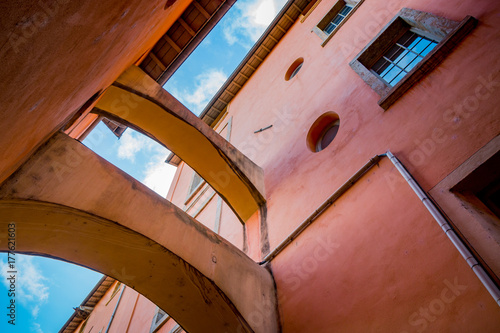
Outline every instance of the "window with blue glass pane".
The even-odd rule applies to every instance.
[[[410,30],[408,30],[372,67],[371,70],[378,74],[385,82],[391,86],[395,85],[423,59],[438,43],[435,41],[422,36]]]
[[[346,17],[352,9],[353,7],[349,5],[345,5],[339,12],[331,21],[325,28],[323,31],[327,34],[331,34],[339,25]]]

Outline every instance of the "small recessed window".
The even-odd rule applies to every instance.
[[[324,30],[325,33],[328,34],[332,33],[346,17],[348,13],[352,10],[353,7],[349,5],[345,5],[339,12],[328,24]]]
[[[333,123],[330,124],[323,132],[320,136],[316,145],[316,151],[318,152],[326,148],[333,140],[337,134],[339,127],[340,123],[339,120],[338,120]]]
[[[159,308],[157,308],[155,314],[153,318],[152,324],[150,328],[150,333],[156,333],[166,322],[170,317],[168,314]]]
[[[337,114],[333,112],[327,112],[321,116],[314,122],[309,131],[307,138],[307,144],[309,149],[314,152],[318,152],[323,150],[329,146],[332,143],[338,132],[340,124],[339,118]]]
[[[383,79],[388,85],[393,86],[395,85],[407,74],[438,44],[438,42],[420,35],[410,30],[398,39],[390,49],[370,68]]]
[[[328,12],[316,26],[312,30],[315,34],[323,40],[322,46],[325,46],[326,44],[340,28],[349,18],[356,10],[361,4],[364,0],[338,0]]]
[[[287,71],[285,76],[285,80],[287,81],[291,79],[295,76],[297,75],[297,74],[300,70],[303,64],[304,60],[303,58],[300,58],[296,60],[292,64]]]
[[[468,34],[472,31],[477,24],[477,19],[467,15],[461,22],[451,20],[428,13],[404,7],[361,52],[350,63],[351,68],[376,92],[380,95],[379,105],[386,110],[409,89],[440,63],[458,44]]]

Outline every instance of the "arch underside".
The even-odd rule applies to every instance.
[[[243,223],[249,219],[261,206],[265,204],[263,170],[254,163],[190,111],[139,68],[132,66],[123,73],[105,92],[95,107],[94,112],[127,125],[147,135],[163,145],[177,155],[201,176],[225,201]]]
[[[16,252],[50,256],[91,268],[123,282],[138,291],[168,313],[189,332],[275,332],[278,328],[274,285],[270,273],[249,258],[237,248],[137,181],[98,156],[80,143],[58,132],[0,187],[0,251],[7,251],[7,225],[13,221],[16,225]]]
[[[0,205],[0,230],[7,230],[9,223],[16,222],[16,253],[22,253],[57,258],[95,270],[119,280],[142,294],[168,313],[189,332],[203,332],[204,328],[214,332],[233,332],[233,328],[240,328],[241,333],[253,331],[232,303],[215,284],[184,260],[156,242],[116,223],[67,207],[35,201],[10,201],[1,200]],[[7,236],[5,231],[0,249],[5,252]]]

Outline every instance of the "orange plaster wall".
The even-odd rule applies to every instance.
[[[243,250],[243,226],[232,210],[222,200],[222,207],[219,234],[226,239],[239,248]]]
[[[137,293],[138,297],[137,302],[133,315],[130,319],[130,323],[127,331],[120,331],[123,332],[149,332],[148,328],[151,327],[152,321],[157,307],[150,301],[145,297]],[[126,321],[126,318],[124,317],[123,321]]]
[[[108,290],[104,295],[99,303],[97,304],[87,320],[87,323],[85,327],[86,332],[92,328],[92,331],[96,331],[99,332],[102,328],[106,329],[112,314],[120,296],[123,286],[122,284],[117,294],[116,293],[112,299],[111,297],[116,285],[120,282],[116,281]],[[124,294],[120,303],[122,305],[127,303],[127,301],[131,301],[130,297],[137,293],[130,288],[126,288]],[[83,321],[82,323],[74,332],[79,332],[80,328],[84,323]]]
[[[113,321],[110,327],[109,333],[115,333],[134,332],[127,329],[134,313],[134,308],[136,308],[136,302],[138,295],[138,293],[130,288],[127,287],[124,292],[118,308],[113,319]],[[152,319],[151,313],[148,313],[150,318]]]
[[[114,319],[113,324],[110,329],[110,333],[114,332],[119,333],[149,332],[153,318],[156,312],[157,306],[148,299],[129,288],[127,290],[130,294],[129,299],[122,299],[121,306],[117,312]],[[158,329],[157,333],[169,333],[177,324],[171,317]]]
[[[323,0],[304,23],[297,22],[231,103],[228,116],[233,118],[231,142],[264,169],[268,215],[267,222],[271,250],[277,245],[326,199],[373,156],[389,149],[401,160],[426,191],[430,189],[476,151],[500,133],[500,94],[496,93],[500,84],[500,49],[493,46],[500,36],[496,18],[500,13],[500,5],[493,2],[464,1],[457,4],[445,1],[365,1],[324,48],[320,46],[321,40],[311,31],[336,1]],[[497,332],[500,325],[500,311],[479,281],[390,163],[385,158],[346,193],[281,254],[272,263],[271,267],[277,284],[283,332],[441,332],[446,331]],[[359,52],[396,14],[404,6],[461,21],[467,14],[477,17],[479,24],[438,67],[428,74],[385,112],[377,104],[379,96],[347,65]],[[332,144],[321,153],[313,153],[306,147],[306,136],[312,123],[327,110],[340,115],[340,130]],[[257,213],[247,221],[248,253],[255,261],[261,258],[260,221]],[[174,204],[183,205],[192,176],[188,168],[178,168],[179,177],[173,197]],[[297,77],[287,82],[284,75],[290,64],[300,56],[306,60]],[[468,111],[463,106],[475,96],[477,90],[488,96],[478,101],[478,107]],[[212,215],[215,199],[201,217],[207,224]],[[220,233],[237,234],[223,222]],[[272,128],[257,134],[252,133],[271,124]],[[485,81],[494,82],[487,89]]]
[[[272,270],[277,282],[283,332],[405,332],[497,332],[500,325],[500,310],[462,258],[418,199],[404,181],[398,181],[399,173],[387,159],[383,159],[378,167],[374,168],[344,195],[295,241],[272,262]]]
[[[171,202],[180,208],[184,208],[188,193],[192,180],[194,173],[193,169],[183,162],[181,162],[178,167],[176,173],[176,177],[178,177],[172,197]],[[174,181],[172,185],[174,187]]]
[[[217,201],[216,197],[211,195],[215,192],[211,189],[208,189],[206,193],[199,199],[204,202],[210,197],[209,201],[205,207],[195,218],[200,221],[204,221],[202,223],[212,230],[214,230],[215,225],[216,207],[216,201]],[[195,209],[192,209],[194,214]]]
[[[399,157],[425,189],[429,189],[477,150],[500,132],[500,94],[490,93],[487,99],[479,100],[479,107],[470,112],[459,112],[449,119],[453,112],[447,110],[457,108],[481,86],[483,79],[497,81],[496,90],[500,82],[499,69],[500,49],[492,47],[485,53],[486,40],[499,40],[500,34],[495,18],[500,11],[497,3],[467,1],[457,6],[446,1],[418,1],[364,2],[325,47],[320,46],[321,41],[311,30],[335,2],[323,0],[303,24],[298,21],[232,102],[229,113],[233,118],[232,143],[264,169],[271,250],[332,193],[374,155],[382,153],[389,149]],[[379,96],[349,67],[349,63],[403,6],[430,12],[458,21],[471,14],[479,19],[479,26],[436,68],[385,112],[377,104]],[[340,115],[340,131],[331,146],[319,153],[312,153],[306,146],[306,135],[312,123],[327,110]],[[283,79],[289,65],[300,56],[306,60],[298,76],[289,81]],[[271,124],[273,128],[257,134],[252,132]],[[425,145],[431,140],[430,149]]]
[[[228,116],[233,116],[232,143],[264,169],[268,215],[267,220],[271,250],[276,246],[352,175],[373,156],[390,150],[398,157],[426,190],[430,189],[480,148],[500,133],[500,94],[496,93],[500,84],[500,49],[490,42],[500,40],[497,18],[500,14],[500,3],[465,1],[458,4],[445,1],[365,1],[324,48],[320,46],[321,40],[311,31],[336,1],[323,0],[304,23],[297,22],[231,103]],[[446,331],[496,332],[500,326],[500,312],[491,297],[413,194],[387,161],[383,160],[378,168],[346,194],[273,262],[272,269],[277,282],[283,332],[354,332],[375,331],[387,332]],[[428,74],[385,112],[378,105],[379,96],[349,67],[349,63],[361,50],[404,6],[461,21],[467,14],[477,17],[479,24],[438,67]],[[313,153],[306,147],[306,136],[312,123],[327,110],[340,115],[340,130],[333,143],[321,153]],[[259,261],[261,244],[258,213],[246,222],[250,257]],[[312,273],[294,273],[294,267],[315,266],[318,240],[333,236],[335,251],[323,255]],[[297,77],[287,82],[283,79],[289,65],[300,56],[306,60]],[[465,287],[454,299],[447,282]],[[257,134],[252,132],[272,124],[272,128]],[[464,107],[476,97],[477,107]],[[424,313],[431,307],[440,315]],[[476,91],[487,97],[477,100]]]
[[[110,328],[109,333],[122,333],[149,332],[153,318],[156,312],[157,306],[148,299],[132,289],[127,287],[123,295]],[[119,297],[120,293],[116,294],[108,305],[106,305],[117,282],[116,281],[113,285],[98,303],[89,317],[85,330],[87,333],[91,328],[93,332],[99,332],[102,328],[104,332],[108,324]],[[176,322],[170,317],[157,332],[160,333],[168,333],[172,328],[176,326]],[[83,322],[75,331],[78,332],[83,324]]]
[[[241,249],[243,248],[243,226],[232,210],[223,201],[221,215],[220,230],[219,234],[236,246]],[[176,174],[172,183],[173,188],[167,197],[169,200],[180,208],[184,209],[188,191],[193,177],[193,170],[182,161],[177,169]],[[209,228],[214,229],[217,207],[218,195],[216,194],[196,217],[196,219]],[[207,185],[205,184],[199,192],[189,201],[188,206],[196,199]],[[194,207],[187,211],[191,216],[197,209]],[[213,193],[213,189],[209,188],[204,196]]]
[[[166,0],[149,2],[139,1],[79,1],[56,0],[40,3],[20,3],[16,1],[3,2],[0,6],[2,27],[0,35],[0,56],[2,60],[0,90],[2,105],[0,112],[0,145],[2,149],[0,153],[0,181],[5,180],[29,155],[34,149],[57,130],[95,93],[107,87],[127,68],[132,64],[163,35],[189,4],[189,0],[177,1],[170,9],[164,10]]]

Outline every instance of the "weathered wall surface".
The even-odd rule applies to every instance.
[[[165,11],[165,0],[148,2],[140,1],[84,1],[53,0],[40,2],[30,1],[5,1],[0,4],[1,29],[0,38],[0,56],[2,60],[0,88],[1,100],[0,121],[0,161],[0,182],[6,179],[37,147],[57,130],[94,94],[107,87],[127,68],[140,58],[168,29],[190,4],[189,0],[178,1]]]
[[[375,167],[347,192],[291,245],[273,261],[272,266],[279,293],[279,300],[284,332],[331,332],[332,328],[340,332],[496,332],[500,326],[500,310],[472,271],[388,159],[382,159],[379,165]]]
[[[500,56],[498,19],[500,5],[490,1],[463,1],[456,3],[445,1],[365,1],[323,48],[320,38],[310,31],[336,2],[323,0],[304,22],[297,22],[230,104],[229,115],[233,117],[232,143],[264,169],[267,206],[267,228],[271,250],[276,246],[354,173],[373,156],[391,149],[427,192],[500,133]],[[330,331],[351,332],[365,331],[396,332],[473,331],[496,332],[500,326],[500,310],[434,221],[387,160],[383,161],[349,191],[302,235],[274,260],[271,266],[278,287],[280,310],[284,332]],[[459,21],[469,14],[478,19],[478,26],[431,72],[409,90],[385,112],[376,102],[381,98],[350,68],[349,63],[404,6]],[[330,110],[340,116],[340,130],[331,145],[318,154],[307,149],[306,137],[310,127],[319,116]],[[258,261],[267,251],[257,213],[246,224],[249,256]],[[493,270],[500,274],[498,243],[483,232],[481,241],[496,255],[485,255]],[[284,78],[287,68],[299,57],[304,57],[304,64],[297,76],[286,82]],[[272,124],[272,128],[257,134],[253,132]]]
[[[498,48],[494,47],[488,52],[483,51],[489,40],[499,40],[499,33],[495,26],[495,17],[499,10],[492,2],[462,2],[459,7],[444,1],[367,2],[362,4],[324,48],[320,46],[321,41],[311,30],[330,8],[334,2],[322,1],[304,23],[297,22],[280,44],[233,101],[231,111],[234,116],[233,127],[233,141],[236,147],[256,161],[265,171],[269,221],[270,235],[271,247],[281,241],[291,230],[373,155],[382,153],[389,149],[399,157],[425,189],[429,189],[476,151],[499,133],[500,117],[498,88],[500,84]],[[402,7],[412,8],[459,20],[470,14],[479,19],[479,25],[443,62],[385,112],[377,104],[379,96],[349,67],[349,63]],[[311,125],[319,116],[328,111],[336,112],[340,117],[340,131],[331,146],[319,153],[311,153],[306,146],[306,135]],[[299,57],[304,57],[304,65],[296,77],[289,81],[284,80],[285,73],[291,63]],[[465,108],[469,96],[474,98],[477,88],[485,95],[471,111]],[[258,134],[252,132],[273,123],[273,128]]]
[[[80,143],[58,132],[20,169],[0,187],[0,224],[4,226],[15,220],[19,244],[15,251],[51,256],[92,268],[125,283],[150,299],[173,317],[189,331],[236,331],[275,332],[277,327],[275,291],[272,277],[266,269],[259,266],[238,249],[141,184],[102,159]],[[7,251],[6,232],[1,232],[0,251]],[[265,316],[255,320],[254,312],[264,310]]]

